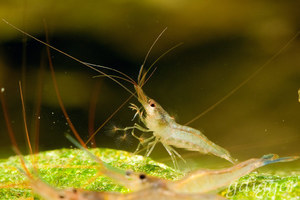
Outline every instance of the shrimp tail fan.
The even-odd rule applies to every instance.
[[[288,162],[293,161],[299,159],[299,156],[295,156],[285,157],[279,158],[279,156],[275,154],[267,154],[269,155],[265,155],[262,157],[263,163],[263,165],[267,165],[272,163],[283,162]]]

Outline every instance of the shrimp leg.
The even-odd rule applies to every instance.
[[[183,158],[173,147],[169,146],[168,147],[175,155],[176,153],[176,156],[180,158],[185,164],[186,162]]]
[[[132,136],[139,140],[140,143],[138,145],[135,151],[134,150],[134,154],[135,154],[140,151],[140,149],[141,145],[145,145],[144,144],[149,142],[150,141],[156,137],[154,136],[149,137],[151,138],[144,139],[135,135],[134,130],[135,129],[139,130],[143,132],[152,132],[151,130],[147,129],[136,123],[131,127],[119,128],[115,128],[115,131],[123,131],[125,132],[129,130],[132,130],[131,133]]]
[[[147,146],[141,149],[140,150],[141,145],[144,146],[144,144],[148,143],[156,137],[154,136],[149,137],[151,138],[144,139],[135,135],[133,131],[132,130],[132,135],[140,141],[140,142],[137,147],[134,153],[134,154],[138,154],[139,152],[144,151],[144,150],[149,148],[149,144],[147,144]],[[149,150],[145,151],[148,152],[148,151]]]
[[[185,164],[186,162],[182,157],[175,149],[168,145],[164,143],[162,143],[166,150],[170,156],[172,160],[173,164],[175,167],[175,169],[179,169],[179,167],[178,163],[176,159],[176,156],[180,158]]]
[[[148,129],[143,127],[140,125],[136,123],[134,125],[130,127],[120,128],[115,128],[115,131],[123,131],[125,132],[129,130],[135,129],[139,130],[143,132],[152,132],[152,131]]]
[[[129,108],[133,109],[131,110],[136,110],[136,114],[133,116],[132,120],[134,120],[137,115],[139,116],[140,120],[144,123],[143,111],[142,113],[141,109],[142,108],[140,108],[136,105],[132,103],[131,102]]]
[[[147,147],[148,147],[146,153],[146,157],[148,157],[152,152],[154,148],[159,141],[159,138],[156,137],[154,141],[148,144]],[[152,146],[150,149],[151,144]]]
[[[171,150],[168,148],[171,147],[167,145],[163,143],[162,143],[166,150],[170,156],[172,161],[175,168],[175,169],[179,169],[178,163],[175,156]]]

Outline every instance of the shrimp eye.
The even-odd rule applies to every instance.
[[[151,107],[156,107],[155,103],[151,100],[148,101],[148,102]]]
[[[155,104],[153,103],[150,104],[151,107],[155,107]]]
[[[142,180],[146,179],[146,175],[144,174],[140,174],[139,178]]]

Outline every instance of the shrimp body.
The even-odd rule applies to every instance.
[[[224,169],[218,170],[197,170],[187,175],[182,179],[173,182],[168,184],[169,189],[176,191],[180,193],[186,193],[190,194],[197,193],[204,193],[213,191],[218,189],[222,189],[224,187],[229,185],[233,181],[245,175],[258,168],[272,163],[283,162],[287,162],[295,160],[300,158],[296,156],[292,157],[288,157],[278,158],[277,155],[270,154],[264,156],[261,158],[256,158],[247,160],[232,167]]]
[[[231,157],[228,151],[212,142],[204,135],[200,131],[190,127],[178,124],[157,102],[152,99],[148,98],[144,93],[141,87],[135,86],[136,91],[138,95],[138,99],[141,104],[145,110],[145,116],[138,110],[139,115],[141,120],[147,128],[148,130],[152,132],[156,139],[153,145],[158,141],[162,143],[170,154],[173,153],[178,154],[171,146],[185,149],[191,151],[197,151],[204,154],[212,154],[219,157],[223,158],[233,163],[235,162],[235,159]]]
[[[204,135],[198,130],[195,129],[190,127],[181,125],[177,123],[175,121],[165,130],[172,136],[163,137],[165,138],[160,140],[168,145],[170,145],[179,148],[183,148],[190,151],[197,151],[204,154],[208,154],[209,153],[225,159],[233,163],[235,162],[233,158],[230,155],[228,151],[212,142]]]

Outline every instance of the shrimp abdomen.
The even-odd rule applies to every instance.
[[[153,133],[161,137],[161,141],[168,145],[171,145],[178,148],[182,148],[191,151],[197,151],[204,154],[208,154],[209,153],[228,160],[231,162],[235,162],[233,158],[230,155],[228,151],[212,142],[204,135],[198,130],[190,127],[181,125],[174,122],[169,126],[163,130],[163,133]]]

